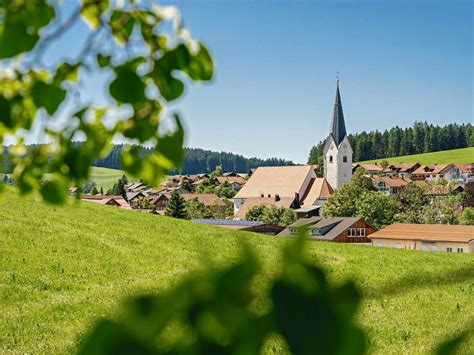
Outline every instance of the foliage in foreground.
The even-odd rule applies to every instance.
[[[339,286],[330,285],[323,270],[310,264],[303,256],[304,237],[302,236],[284,250],[282,268],[270,286],[268,295],[272,305],[265,312],[257,312],[252,306],[255,296],[251,286],[260,269],[256,257],[247,249],[241,262],[224,269],[211,269],[199,276],[189,279],[167,294],[140,296],[129,303],[120,320],[102,320],[85,340],[80,353],[114,354],[124,349],[136,353],[201,354],[215,353],[224,354],[259,354],[269,338],[279,334],[292,354],[362,354],[367,346],[364,334],[355,319],[361,297],[353,282],[349,281]],[[182,329],[171,344],[164,345],[159,341],[170,325]]]
[[[157,184],[162,176],[182,163],[184,133],[181,121],[177,113],[172,114],[176,130],[163,133],[162,121],[165,105],[181,97],[185,90],[184,76],[193,82],[210,81],[214,70],[212,58],[203,43],[192,39],[189,32],[182,25],[180,14],[175,7],[161,8],[153,2],[142,3],[135,1],[114,2],[107,0],[75,1],[72,13],[66,18],[61,17],[63,5],[44,0],[26,1],[25,0],[0,2],[0,65],[5,68],[0,74],[0,146],[6,136],[14,136],[23,131],[30,131],[40,116],[46,118],[39,134],[49,139],[53,144],[33,146],[26,150],[23,139],[18,139],[17,145],[9,149],[9,160],[13,167],[13,176],[19,190],[24,194],[38,189],[45,200],[52,203],[65,202],[68,186],[75,184],[80,195],[80,186],[89,178],[92,162],[107,154],[115,137],[122,136],[136,143],[152,147],[149,155],[140,155],[140,145],[129,146],[121,152],[121,168],[126,172],[151,184]],[[43,64],[42,58],[49,45],[81,19],[91,27],[87,39],[77,45],[82,47],[78,55],[69,61]],[[104,73],[113,73],[113,78],[107,85],[113,104],[102,107],[93,107],[75,94],[86,71],[91,69]],[[53,125],[59,107],[74,95],[74,111],[60,130]],[[124,118],[107,125],[106,120],[112,115]],[[82,144],[75,143],[80,137],[85,137]]]

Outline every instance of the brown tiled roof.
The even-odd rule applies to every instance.
[[[412,181],[410,179],[397,177],[381,176],[375,176],[377,177],[373,177],[373,179],[374,183],[378,183],[381,181],[385,183],[385,185],[386,185],[393,188],[398,187],[403,187]]]
[[[301,196],[301,200],[300,205],[303,206],[312,205],[318,200],[323,199],[327,199],[334,191],[325,178],[312,178],[305,194],[305,195]]]
[[[311,165],[305,165],[301,166],[291,166],[269,167],[259,167],[256,170],[245,184],[239,191],[235,197],[239,198],[260,197],[262,193],[265,196],[271,195],[271,197],[278,195],[281,197],[294,197],[295,193],[299,192],[307,176],[313,169]]]
[[[407,172],[412,169],[415,169],[413,168],[419,164],[417,163],[393,163],[395,164],[390,164],[385,171],[396,170],[402,172]]]
[[[443,164],[441,165],[422,165],[413,172],[413,174],[418,175],[432,175],[443,174],[453,166],[450,164]]]
[[[224,200],[216,195],[214,194],[209,194],[205,193],[201,194],[185,193],[186,194],[181,194],[181,197],[186,201],[188,201],[196,198],[200,202],[204,204],[209,206],[212,205],[224,206],[225,204]]]
[[[127,201],[120,195],[88,195],[86,196],[82,196],[81,199],[83,201],[92,202],[100,204],[107,204],[112,201],[114,201],[122,208],[131,209],[131,208]]]
[[[432,241],[466,242],[474,241],[474,226],[453,225],[431,224],[392,224],[370,235],[370,238],[409,240]]]
[[[239,176],[220,176],[216,177],[216,181],[217,180],[219,184],[223,184],[226,182],[231,183],[229,184],[236,183],[240,185],[244,185],[246,181],[245,179]]]
[[[251,198],[246,198],[244,202],[238,211],[235,216],[236,219],[245,219],[246,214],[248,210],[254,206],[259,205],[264,205],[268,207],[274,206],[277,207],[284,207],[289,208],[292,204],[294,200],[294,197],[282,197],[276,202],[274,197],[249,197]]]
[[[459,169],[462,173],[469,173],[474,170],[472,170],[472,168],[474,164],[465,164],[455,163],[452,165]]]
[[[360,167],[364,169],[364,170],[371,171],[381,171],[385,170],[380,166],[375,164],[356,164],[355,167]]]

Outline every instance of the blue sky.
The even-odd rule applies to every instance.
[[[417,119],[440,125],[452,122],[473,122],[473,2],[469,1],[263,1],[170,1],[181,9],[185,22],[194,36],[205,41],[216,61],[216,76],[211,84],[189,86],[186,94],[175,106],[183,113],[187,129],[187,142],[189,146],[240,153],[246,156],[270,157],[275,156],[305,163],[311,146],[327,136],[335,92],[335,74],[340,71],[342,100],[348,132],[377,129],[382,130],[398,125],[403,127],[411,125]],[[49,58],[77,51],[76,42],[85,36],[87,27],[80,23],[47,53]],[[102,100],[103,79],[94,75],[84,90]]]

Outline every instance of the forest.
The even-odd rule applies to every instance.
[[[393,157],[455,149],[474,146],[474,126],[470,124],[450,124],[443,126],[439,126],[422,122],[415,122],[412,127],[402,128],[397,126],[382,132],[376,130],[368,132],[364,131],[354,134],[347,135],[353,149],[353,162]],[[323,140],[311,148],[308,160],[308,164],[318,164],[319,160],[322,155],[325,141]]]
[[[216,166],[221,165],[223,172],[230,172],[247,173],[249,170],[258,166],[274,166],[295,165],[292,161],[276,158],[263,159],[255,158],[246,158],[241,155],[225,152],[218,152],[196,148],[185,148],[185,157],[181,168],[171,171],[170,175],[183,174],[209,173],[215,170]],[[95,166],[116,169],[121,169],[120,159],[120,155],[123,145],[114,145],[109,154],[104,158],[95,160],[93,164]],[[142,147],[142,154],[149,152],[148,148]]]

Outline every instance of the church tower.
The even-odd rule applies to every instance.
[[[344,184],[350,182],[352,177],[352,157],[353,151],[347,136],[342,106],[339,89],[339,79],[337,79],[337,84],[336,95],[330,133],[326,141],[323,152],[324,158],[324,176],[334,190],[340,187]]]

